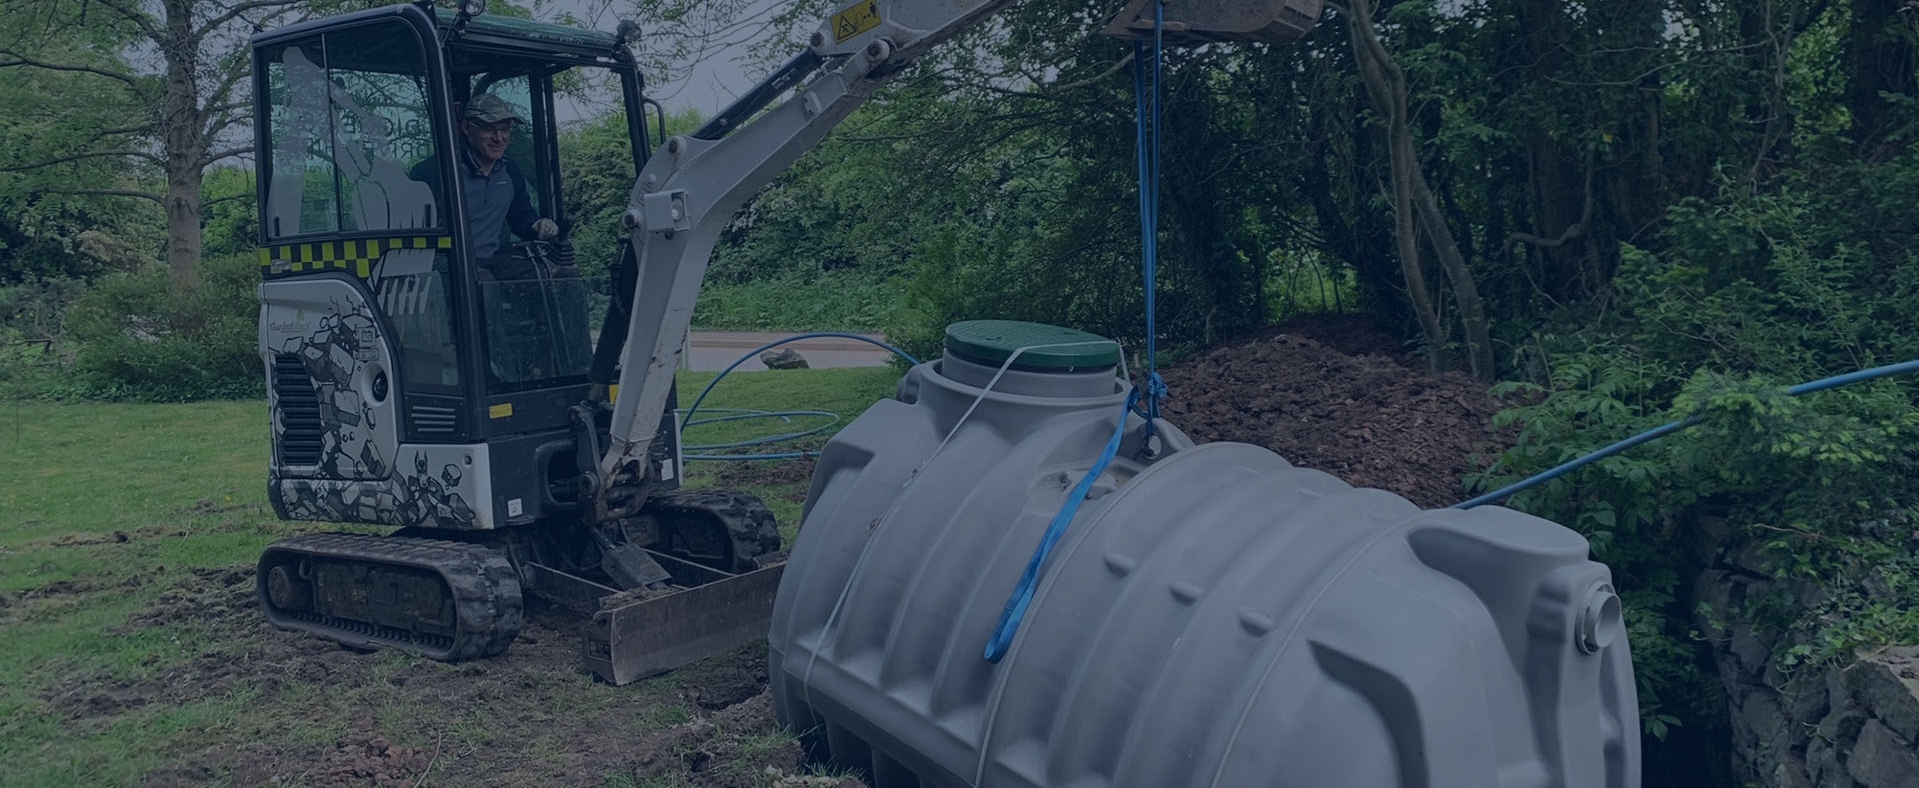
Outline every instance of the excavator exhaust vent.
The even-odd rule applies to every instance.
[[[1161,38],[1166,45],[1190,46],[1214,42],[1255,42],[1277,44],[1299,40],[1313,29],[1322,11],[1322,0],[1168,0],[1165,4]],[[1153,6],[1163,0],[1133,0],[1110,21],[1102,34],[1127,39],[1152,39],[1155,26]]]

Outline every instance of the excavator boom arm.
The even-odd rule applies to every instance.
[[[671,478],[671,469],[631,467],[645,461],[666,407],[676,367],[711,252],[724,226],[746,201],[851,114],[882,83],[934,47],[1012,4],[1012,0],[855,0],[830,15],[810,37],[810,47],[694,134],[669,138],[638,176],[624,217],[637,259],[637,282],[608,442],[598,470],[602,479],[613,480],[625,469],[638,478]],[[1170,43],[1204,43],[1212,41],[1278,42],[1304,36],[1320,13],[1321,0],[1169,0],[1162,14],[1179,33]],[[1134,0],[1117,14],[1105,33],[1122,37],[1150,36],[1156,23],[1149,0]],[[760,112],[770,101],[817,73],[817,77],[774,110]]]
[[[712,249],[725,225],[744,203],[860,106],[878,85],[929,49],[1010,4],[1009,0],[857,0],[829,16],[812,36],[809,49],[771,78],[792,85],[820,68],[826,71],[772,111],[754,115],[777,91],[753,90],[720,115],[720,119],[752,118],[733,127],[713,122],[696,134],[669,138],[637,177],[625,216],[637,262],[637,281],[606,453],[599,468],[603,478],[613,479],[625,465],[645,459],[665,409],[673,376]]]

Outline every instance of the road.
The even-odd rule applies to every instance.
[[[688,369],[698,371],[719,371],[753,350],[796,334],[787,333],[695,331],[689,335],[690,349],[686,356]],[[804,357],[811,368],[835,368],[885,365],[891,356],[890,352],[874,345],[852,339],[828,337],[799,340],[780,347],[794,349]],[[752,358],[735,368],[735,372],[767,370],[754,353]],[[865,335],[879,340],[879,335]]]

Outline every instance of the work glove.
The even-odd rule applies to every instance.
[[[539,239],[543,241],[552,239],[558,235],[558,226],[552,219],[540,218],[533,224],[533,228]]]

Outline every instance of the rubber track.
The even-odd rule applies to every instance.
[[[283,628],[307,632],[355,647],[393,647],[439,660],[454,661],[493,656],[504,652],[517,636],[524,617],[519,575],[502,553],[485,547],[465,543],[417,538],[331,533],[288,538],[271,544],[262,555],[257,573],[259,597],[272,623]],[[439,574],[445,591],[455,600],[456,634],[452,637],[419,636],[409,631],[304,611],[275,610],[266,591],[269,568],[292,555],[335,561],[419,568]]]
[[[719,521],[725,526],[733,548],[734,566],[718,568],[733,572],[746,572],[758,568],[755,557],[780,552],[781,542],[776,517],[759,498],[744,492],[721,490],[677,490],[653,495],[646,503],[641,512],[661,512],[680,515],[703,515]]]

